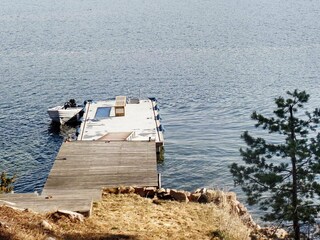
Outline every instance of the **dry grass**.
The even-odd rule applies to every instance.
[[[133,240],[164,239],[228,239],[233,240],[248,239],[249,231],[236,216],[228,214],[229,209],[220,209],[213,204],[183,203],[171,201],[160,201],[154,202],[150,199],[142,198],[136,194],[128,195],[122,194],[116,195],[112,194],[108,194],[104,196],[103,200],[94,204],[94,214],[83,222],[73,222],[66,218],[55,220],[49,215],[45,216],[43,215],[17,211],[4,207],[0,207],[0,222],[5,223],[8,227],[0,226],[0,239],[46,239],[50,237],[57,239],[129,239]],[[41,219],[45,219],[54,227],[49,231],[44,231],[40,226]]]

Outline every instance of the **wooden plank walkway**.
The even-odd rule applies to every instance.
[[[43,194],[54,194],[58,191],[71,189],[81,191],[85,189],[100,189],[103,187],[126,186],[158,186],[155,144],[154,142],[132,142],[122,141],[116,142],[94,141],[76,141],[74,142],[67,142],[63,144],[57,156],[54,164],[43,190]]]
[[[114,142],[102,141],[76,141],[63,143],[53,165],[43,190],[41,196],[29,194],[23,197],[23,194],[5,194],[0,195],[0,204],[5,204],[20,208],[28,208],[37,212],[42,212],[55,211],[59,209],[64,209],[81,212],[90,215],[93,201],[101,199],[101,191],[103,187],[134,186],[158,186],[158,182],[157,165],[155,143],[151,142],[115,141]]]

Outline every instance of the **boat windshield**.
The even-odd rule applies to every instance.
[[[111,107],[98,107],[96,111],[95,118],[95,119],[108,118],[110,115]]]

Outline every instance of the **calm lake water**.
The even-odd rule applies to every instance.
[[[244,145],[240,137],[244,130],[255,131],[249,114],[255,110],[268,114],[274,107],[274,98],[296,88],[307,91],[311,96],[308,109],[319,107],[320,45],[320,2],[315,0],[290,1],[286,0],[153,0],[69,0],[65,1],[39,0],[5,0],[1,3],[0,15],[0,170],[18,174],[16,192],[41,191],[53,162],[65,135],[73,129],[64,128],[59,132],[52,130],[46,111],[48,107],[60,104],[71,98],[77,99],[79,103],[87,99],[103,99],[118,95],[153,96],[158,99],[165,130],[165,161],[157,167],[162,174],[164,187],[192,190],[199,187],[216,187],[238,192],[241,200],[243,193],[233,187],[233,182],[227,166],[234,162],[242,162],[238,149]]]

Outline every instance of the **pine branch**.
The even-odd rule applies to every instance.
[[[256,179],[250,176],[247,176],[248,178],[257,184],[265,188],[270,189],[270,187],[265,185]]]
[[[305,161],[303,162],[299,165],[297,165],[297,168],[301,168],[305,165],[309,163],[311,163],[309,162],[313,159],[310,157]]]

